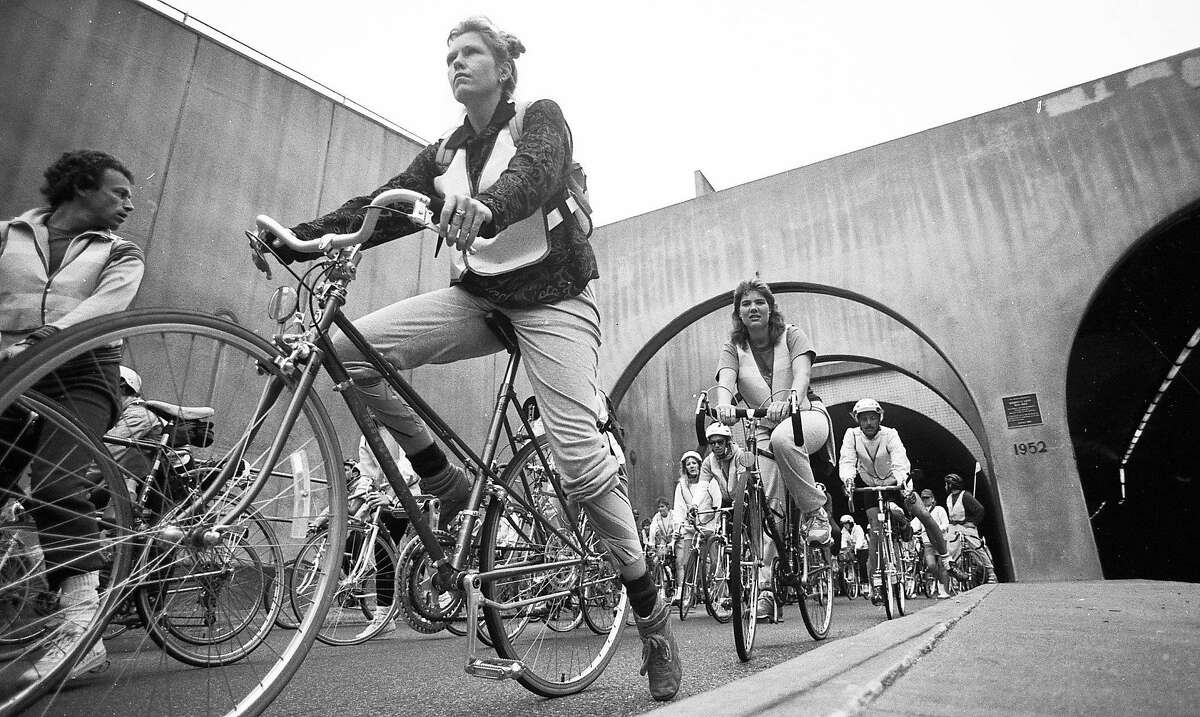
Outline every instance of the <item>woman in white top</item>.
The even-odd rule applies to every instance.
[[[680,460],[680,475],[674,492],[673,515],[676,525],[675,555],[677,568],[681,569],[686,566],[694,550],[693,546],[695,530],[687,520],[693,508],[693,501],[705,488],[699,484],[700,467],[702,460],[697,452],[689,450],[683,454]],[[672,602],[677,603],[680,597],[680,586],[678,580]]]

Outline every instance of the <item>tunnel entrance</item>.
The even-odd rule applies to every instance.
[[[1099,289],[1081,323],[1072,349],[1067,377],[1067,407],[1073,448],[1105,577],[1163,579],[1200,582],[1200,556],[1192,548],[1195,542],[1194,526],[1200,517],[1200,466],[1189,449],[1200,413],[1200,357],[1194,354],[1185,362],[1155,407],[1125,466],[1125,490],[1122,496],[1120,469],[1136,429],[1179,355],[1200,324],[1200,208],[1199,201],[1146,236],[1115,269]]]
[[[980,529],[990,548],[998,575],[1005,579],[1011,579],[1007,558],[1002,522],[999,518],[998,501],[992,482],[984,471],[975,474],[976,456],[952,433],[939,423],[921,413],[893,403],[881,402],[885,413],[884,424],[898,430],[913,469],[913,488],[917,491],[927,488],[934,492],[936,503],[945,507],[946,494],[942,479],[948,473],[957,473],[966,480],[966,489],[974,494],[988,512]],[[847,429],[856,425],[850,414],[852,401],[829,406],[839,447]],[[821,476],[822,481],[831,492],[835,514],[840,515],[847,512],[847,503],[835,470],[831,476]],[[861,525],[865,525],[865,506],[856,504],[855,519]]]

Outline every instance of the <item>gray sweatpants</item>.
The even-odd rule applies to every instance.
[[[596,425],[597,368],[600,339],[599,315],[590,286],[578,296],[555,303],[525,308],[501,308],[456,286],[407,298],[356,320],[354,324],[372,346],[401,371],[427,364],[443,364],[500,352],[504,347],[483,321],[485,313],[496,310],[507,316],[513,325],[524,364],[568,498],[582,505],[598,534],[621,565],[630,565],[643,558],[628,496],[618,465]],[[377,416],[410,455],[429,446],[433,440],[423,422],[374,372],[361,363],[362,357],[340,332],[332,341]]]

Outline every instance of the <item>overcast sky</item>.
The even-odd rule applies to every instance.
[[[1200,46],[1200,3],[1196,0],[1072,0],[811,2],[807,0],[608,0],[588,2],[553,0],[486,2],[466,0],[171,0],[170,4],[307,75],[432,142],[460,118],[445,78],[445,40],[449,29],[463,17],[482,13],[523,40],[528,52],[518,61],[520,98],[554,98],[562,107],[575,136],[576,156],[587,171],[597,223],[604,224],[694,197],[693,171],[700,169],[719,190],[1043,95]]]

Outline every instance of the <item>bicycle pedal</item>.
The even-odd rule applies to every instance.
[[[500,680],[515,678],[521,675],[525,669],[521,661],[495,657],[475,658],[465,666],[465,670],[468,674],[485,679]]]

